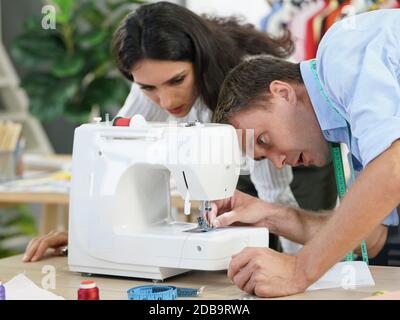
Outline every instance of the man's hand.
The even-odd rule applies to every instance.
[[[297,257],[279,253],[273,250],[265,248],[245,248],[238,254],[233,256],[228,271],[228,277],[233,281],[236,286],[250,294],[254,294],[260,297],[274,297],[285,296],[303,292],[307,287],[306,283],[299,284],[295,277],[297,262]]]
[[[222,227],[230,225],[234,223],[238,223],[256,226],[271,227],[271,221],[267,218],[270,212],[272,216],[273,205],[239,191],[235,191],[234,195],[230,198],[213,202],[212,203],[212,209],[208,214],[208,222],[215,227]]]

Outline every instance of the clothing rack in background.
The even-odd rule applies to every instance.
[[[270,12],[261,20],[260,29],[274,36],[279,37],[289,30],[295,45],[295,51],[291,59],[295,62],[311,59],[316,57],[317,47],[322,37],[335,22],[344,18],[372,10],[385,9],[400,8],[400,0],[267,0],[271,8]]]

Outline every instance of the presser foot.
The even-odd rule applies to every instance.
[[[197,218],[197,220],[199,227],[202,231],[207,232],[213,230],[214,228],[208,224],[207,220],[202,216],[201,216]]]
[[[197,219],[199,229],[205,232],[211,231],[213,228],[210,224],[209,226],[207,219],[205,218],[210,211],[212,210],[210,201],[206,200],[207,201],[203,201],[199,208],[201,214],[200,215]]]

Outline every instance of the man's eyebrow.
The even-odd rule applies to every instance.
[[[163,83],[163,85],[169,83],[177,78],[178,78],[185,75],[186,71],[187,70],[184,70],[177,74],[172,77]],[[145,87],[154,87],[153,85],[145,84],[137,82],[135,82],[139,85]]]

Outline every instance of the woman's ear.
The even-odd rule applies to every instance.
[[[273,97],[285,99],[288,103],[292,104],[296,104],[297,102],[297,98],[296,93],[294,88],[290,83],[278,80],[275,80],[271,82],[270,87],[270,92]]]

